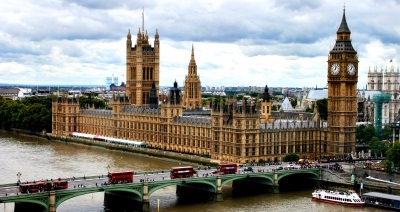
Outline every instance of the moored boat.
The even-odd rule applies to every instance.
[[[317,189],[312,194],[312,200],[315,201],[320,201],[330,203],[343,205],[360,207],[364,206],[365,202],[360,198],[354,190],[344,191],[333,191],[329,190]]]
[[[396,195],[383,193],[377,192],[367,192],[369,193],[364,193],[362,197],[365,202],[366,205],[369,206],[377,207],[387,209],[400,211],[400,196]]]

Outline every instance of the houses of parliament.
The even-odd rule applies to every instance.
[[[143,28],[138,31],[135,41],[129,30],[126,41],[126,94],[114,94],[108,105],[108,109],[80,108],[78,97],[68,97],[67,95],[53,96],[52,109],[52,133],[59,136],[68,136],[75,132],[146,142],[150,148],[206,156],[216,160],[236,163],[281,161],[286,154],[294,153],[305,159],[317,159],[327,157],[344,157],[355,151],[355,138],[357,107],[358,56],[351,43],[350,32],[343,9],[342,21],[337,31],[335,45],[329,53],[327,69],[320,74],[327,74],[328,90],[328,121],[320,120],[317,109],[313,113],[297,112],[271,111],[271,106],[268,86],[266,86],[262,98],[254,103],[244,100],[229,99],[209,103],[208,109],[202,109],[201,87],[193,45],[188,66],[188,73],[185,79],[184,92],[179,89],[177,82],[171,82],[173,86],[167,98],[160,101],[159,96],[160,56],[161,46],[160,37],[156,29],[153,43],[151,44],[147,32]]]

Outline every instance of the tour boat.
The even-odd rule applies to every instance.
[[[346,192],[342,191],[333,191],[329,190],[317,189],[312,194],[312,200],[315,201],[319,201],[343,205],[360,207],[364,206],[365,202],[360,198],[354,190],[350,190]]]

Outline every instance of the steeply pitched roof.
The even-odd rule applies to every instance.
[[[288,98],[289,97],[286,97],[283,102],[281,106],[281,109],[285,111],[292,110],[293,110],[293,108]]]
[[[337,32],[338,33],[349,33],[349,34],[351,33],[349,27],[348,27],[345,15],[345,9],[343,9],[343,15],[341,23],[339,28]]]

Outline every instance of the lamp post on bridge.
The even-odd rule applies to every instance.
[[[108,171],[109,174],[110,170],[109,172],[110,168],[110,165],[106,165],[108,166],[106,167]]]
[[[18,179],[17,183],[19,184],[20,182],[20,178],[22,174],[19,172],[17,174]]]

